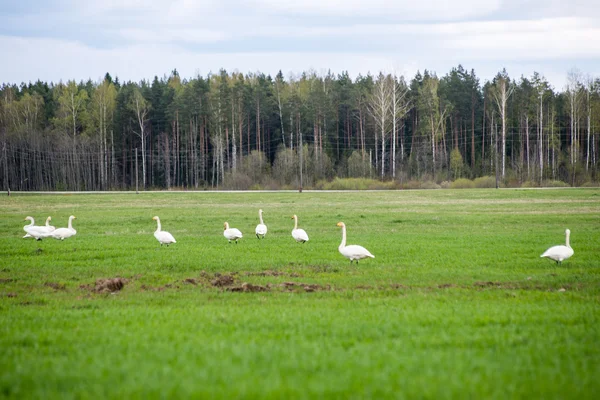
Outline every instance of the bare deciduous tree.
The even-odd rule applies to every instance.
[[[492,97],[498,109],[500,115],[502,126],[502,141],[501,146],[502,148],[501,175],[503,179],[505,176],[506,144],[506,121],[507,113],[506,108],[508,99],[514,91],[514,87],[511,83],[505,69],[503,72],[498,74],[495,79],[495,82],[491,89],[492,91]]]
[[[369,110],[375,121],[381,141],[381,177],[383,180],[385,173],[385,139],[391,123],[394,118],[391,114],[393,99],[393,95],[394,89],[391,76],[386,76],[380,72],[373,88],[369,101]]]
[[[142,166],[142,172],[143,178],[142,181],[144,190],[146,186],[146,142],[147,132],[146,128],[147,118],[149,111],[149,105],[139,89],[136,87],[134,90],[131,101],[130,106],[136,117],[139,129],[140,130],[134,133],[140,138],[141,142]]]

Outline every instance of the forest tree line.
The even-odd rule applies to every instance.
[[[260,73],[220,72],[183,80],[175,69],[169,76],[141,82],[121,82],[107,74],[101,81],[7,84],[0,86],[1,187],[14,190],[111,190],[124,189],[217,188],[235,189],[312,187],[319,181],[348,177],[359,177],[401,181],[416,180],[436,182],[493,175],[503,182],[528,182],[540,184],[548,180],[560,180],[575,185],[598,181],[600,125],[600,79],[591,79],[574,70],[569,72],[565,89],[557,92],[541,74],[513,79],[504,71],[482,84],[473,70],[467,71],[460,65],[441,77],[426,70],[409,80],[393,74],[361,75],[352,80],[347,73],[340,74],[307,72],[285,78],[281,72],[274,77]]]

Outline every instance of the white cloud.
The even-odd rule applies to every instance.
[[[517,21],[486,23],[471,23],[459,24],[442,28],[448,35],[444,42],[451,48],[464,51],[467,59],[502,59],[511,60],[518,59],[525,60],[549,58],[562,59],[579,57],[600,58],[600,27],[592,21],[578,18],[558,18],[535,21]]]
[[[394,1],[386,0],[296,0],[249,0],[250,3],[265,12],[275,12],[285,14],[295,14],[321,16],[346,16],[350,15],[359,17],[372,16],[379,16],[397,18],[405,20],[448,20],[489,14],[497,10],[500,6],[500,0],[459,0],[455,1],[439,0],[422,0],[418,1],[408,0],[398,0]]]
[[[178,29],[165,28],[158,30],[131,28],[133,29],[122,29],[118,32],[123,38],[129,41],[139,43],[211,43],[225,40],[230,37],[223,32],[215,30],[198,28]]]
[[[317,71],[330,69],[335,72],[347,70],[354,76],[371,71],[379,71],[382,67],[394,63],[390,57],[383,55],[366,55],[359,53],[322,53],[300,52],[214,53],[194,53],[181,48],[162,44],[129,46],[117,49],[97,49],[88,47],[80,43],[48,39],[13,38],[0,36],[0,52],[12,49],[13,68],[2,73],[3,79],[8,82],[34,81],[38,79],[46,81],[100,79],[106,72],[119,76],[121,80],[133,80],[150,79],[154,76],[168,73],[175,68],[185,77],[192,77],[197,73],[206,74],[224,68],[229,71],[238,70],[244,73],[258,71],[274,75],[280,70],[286,73],[291,72],[298,73],[312,69]],[[36,63],[37,59],[52,60],[52,62]]]
[[[567,66],[581,66],[584,72],[600,76],[600,2],[576,0],[569,7],[557,0],[532,0],[525,3],[515,0],[492,1],[460,0],[448,4],[444,1],[338,0],[240,0],[207,1],[179,0],[174,1],[110,0],[94,3],[71,0],[60,0],[61,7],[52,7],[52,15],[32,12],[25,16],[0,13],[0,25],[5,36],[0,36],[0,51],[5,61],[0,64],[0,78],[6,82],[99,78],[107,71],[124,79],[138,80],[164,74],[176,68],[186,77],[220,69],[274,73],[281,69],[284,73],[317,70],[348,71],[354,76],[368,72],[397,71],[409,76],[425,68],[443,75],[459,63],[474,70],[484,80],[509,65],[509,73],[517,77],[535,70],[557,81],[566,75]]]

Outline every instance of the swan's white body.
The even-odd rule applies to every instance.
[[[158,216],[154,216],[153,220],[157,221],[157,229],[154,233],[155,238],[158,240],[162,247],[163,243],[164,244],[168,246],[173,243],[176,243],[176,241],[172,234],[166,231],[162,231],[161,228],[161,224],[160,220]]]
[[[259,238],[264,238],[267,233],[267,226],[264,224],[262,215],[263,213],[262,209],[259,209],[259,217],[260,223],[256,226],[255,231],[256,237]]]
[[[69,218],[68,223],[68,227],[66,228],[59,228],[50,233],[51,234],[49,235],[58,240],[63,240],[70,237],[75,235],[76,234],[76,230],[72,227],[72,223],[73,219],[76,219],[76,217],[71,215]]]
[[[376,258],[367,249],[359,245],[346,245],[346,227],[343,222],[339,222],[336,226],[342,227],[342,241],[338,249],[341,254],[345,257],[349,259],[351,263],[355,260],[357,261],[364,258]]]
[[[35,227],[33,217],[28,217],[24,219],[32,221],[29,225],[24,226],[24,230],[28,233],[22,237],[27,238],[33,237],[37,240],[41,240],[42,238],[50,236],[50,233],[54,231],[56,227],[49,225],[51,219],[50,215],[46,220],[46,226],[36,226]]]
[[[571,247],[569,242],[570,234],[570,230],[567,228],[565,232],[566,236],[566,245],[560,245],[554,246],[546,250],[540,257],[546,257],[551,259],[559,263],[571,257],[575,253]]]
[[[236,228],[230,228],[228,222],[224,222],[224,230],[223,234],[226,239],[228,239],[228,240],[230,244],[233,239],[237,245],[238,239],[239,239],[243,237],[243,236],[240,230]]]
[[[300,243],[304,243],[308,241],[310,239],[309,238],[307,234],[303,229],[300,229],[296,226],[298,226],[298,219],[297,215],[293,215],[292,218],[295,222],[294,228],[292,231],[292,236],[296,241]]]

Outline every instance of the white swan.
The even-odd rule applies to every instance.
[[[243,236],[240,230],[235,228],[230,228],[228,222],[224,222],[224,230],[223,234],[226,239],[228,239],[228,240],[230,244],[232,240],[235,240],[236,244],[238,243],[238,239],[242,238]]]
[[[76,234],[76,230],[72,227],[72,223],[73,219],[76,219],[76,217],[72,215],[69,218],[68,223],[68,227],[66,228],[59,228],[50,233],[51,234],[49,235],[58,240],[63,240],[70,237],[75,235]]]
[[[560,245],[554,246],[546,250],[540,257],[546,257],[551,259],[555,261],[559,264],[563,261],[571,257],[574,253],[574,252],[569,243],[570,231],[568,228],[565,232],[566,236],[566,245]]]
[[[31,220],[30,224],[23,227],[26,233],[22,238],[28,238],[32,237],[37,240],[41,240],[43,238],[50,236],[50,233],[55,230],[55,227],[49,225],[51,218],[50,216],[47,218],[45,226],[34,226],[34,219],[29,216],[24,219],[27,220]]]
[[[263,215],[263,210],[259,208],[259,217],[260,223],[256,226],[255,231],[256,237],[260,239],[262,237],[264,240],[266,233],[267,235],[267,227],[264,223],[262,213]]]
[[[294,228],[292,231],[292,236],[296,241],[300,243],[304,243],[308,241],[309,239],[307,233],[302,229],[300,229],[296,226],[298,226],[298,219],[297,215],[294,215],[290,218],[294,219],[295,223]]]
[[[346,225],[342,222],[338,222],[337,225],[338,227],[342,227],[342,241],[338,249],[341,254],[345,257],[349,259],[351,263],[355,260],[358,264],[358,260],[369,257],[372,258],[376,258],[367,249],[359,245],[350,245],[346,246]]]
[[[155,232],[154,233],[155,238],[158,240],[161,245],[166,244],[168,248],[168,246],[173,243],[176,243],[176,241],[172,234],[166,231],[162,231],[161,228],[161,224],[160,220],[158,216],[153,216],[153,220],[157,221],[157,228]]]

